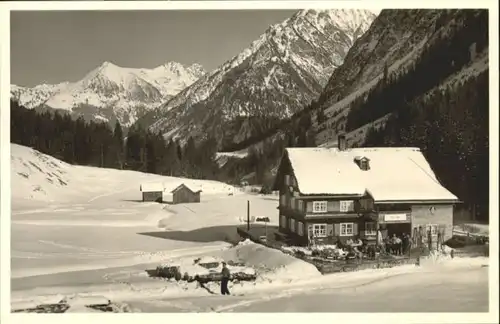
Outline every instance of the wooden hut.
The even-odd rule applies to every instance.
[[[199,203],[201,199],[201,194],[202,190],[194,190],[183,183],[178,186],[169,192],[172,194],[172,204],[189,203]]]
[[[151,202],[155,202],[162,203],[163,201],[163,195],[164,187],[162,183],[145,183],[140,185],[140,190],[142,193],[142,201],[144,202],[148,201]]]

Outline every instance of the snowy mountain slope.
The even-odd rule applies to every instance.
[[[247,48],[214,71],[207,74],[163,106],[145,115],[139,122],[155,131],[159,131],[184,140],[187,136],[201,137],[209,134],[216,137],[219,142],[238,142],[252,135],[257,127],[272,119],[278,120],[288,117],[308,104],[318,96],[334,69],[341,64],[348,50],[370,25],[375,16],[372,12],[363,10],[303,10],[281,23],[272,26]]]
[[[226,184],[215,181],[196,180],[162,176],[138,172],[70,165],[55,158],[27,147],[11,143],[11,171],[13,204],[17,207],[28,202],[79,202],[111,194],[119,194],[116,189],[136,191],[136,197],[140,197],[139,187],[141,183],[150,182],[178,183],[183,182],[194,188],[201,188],[205,194],[225,194],[234,188]]]
[[[105,61],[101,66],[88,73],[82,80],[74,83],[65,83],[58,85],[43,85],[32,88],[25,88],[12,85],[11,90],[11,96],[16,99],[27,108],[49,108],[67,111],[75,114],[82,115],[88,119],[98,119],[113,122],[117,120],[124,126],[129,126],[133,123],[147,111],[157,107],[168,100],[202,76],[205,72],[198,63],[187,67],[175,62],[169,62],[161,66],[151,69],[124,68]]]
[[[320,109],[327,118],[318,124],[314,114],[313,121],[317,131],[317,143],[321,144],[335,139],[339,131],[344,131],[346,118],[352,102],[365,94],[382,80],[385,65],[389,73],[398,73],[408,68],[421,56],[422,52],[432,44],[439,42],[452,31],[463,27],[464,18],[467,10],[383,10],[373,23],[370,28],[351,49],[347,55],[342,66],[335,70],[320,97],[321,105]],[[478,56],[477,61],[482,59]]]

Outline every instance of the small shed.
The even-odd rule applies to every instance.
[[[145,183],[140,185],[140,190],[142,193],[142,201],[144,202],[148,201],[151,202],[155,202],[162,203],[163,201],[163,195],[164,187],[162,183]]]
[[[183,183],[178,186],[172,190],[170,191],[172,195],[172,204],[189,203],[199,203],[201,199],[201,194],[202,190],[198,189],[198,190],[193,189],[187,186],[187,185]]]

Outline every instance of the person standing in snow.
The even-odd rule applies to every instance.
[[[228,268],[227,267],[225,262],[222,262],[222,269],[221,273],[222,277],[221,282],[221,294],[224,295],[230,295],[230,293],[227,286],[228,286],[228,282],[230,278],[230,272]]]

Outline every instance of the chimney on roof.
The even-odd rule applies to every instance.
[[[339,151],[343,151],[346,150],[347,146],[346,141],[346,137],[343,133],[342,135],[338,135],[338,142],[337,140],[338,149]]]

